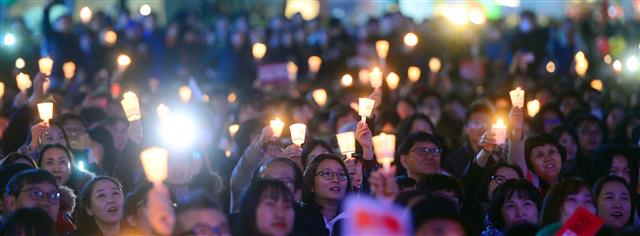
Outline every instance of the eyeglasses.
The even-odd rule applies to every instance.
[[[213,226],[202,224],[197,224],[188,232],[183,233],[182,235],[213,235],[217,236],[228,235],[230,234],[230,231],[227,225]]]
[[[26,189],[21,191],[20,192],[20,193],[25,192],[29,192],[29,196],[35,201],[38,201],[46,196],[46,197],[50,203],[55,203],[59,202],[60,197],[60,193],[58,192],[47,192],[39,191],[32,189]]]
[[[501,185],[505,182],[506,182],[507,178],[505,176],[499,175],[494,175],[490,177],[491,181],[495,181],[496,184]]]
[[[490,125],[489,123],[476,121],[474,120],[468,122],[468,127],[476,129],[481,128],[485,128],[485,129],[489,127]]]
[[[329,172],[321,171],[317,173],[316,172],[316,176],[322,176],[325,180],[329,181],[332,180],[333,176],[336,176],[338,180],[343,181],[344,181],[348,180],[348,176],[343,173],[339,172]]]
[[[442,149],[438,148],[416,148],[411,151],[411,152],[415,152],[417,154],[422,156],[433,155],[439,155],[442,153]]]

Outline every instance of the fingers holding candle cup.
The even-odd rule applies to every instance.
[[[306,125],[301,123],[296,123],[289,126],[290,130],[292,142],[293,143],[299,146],[300,146],[304,143],[305,139],[306,129]]]
[[[370,116],[375,105],[375,100],[370,99],[366,98],[359,98],[359,108],[358,112],[361,117],[363,122],[366,122],[366,117]]]

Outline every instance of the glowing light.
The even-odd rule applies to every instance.
[[[117,58],[117,61],[119,68],[124,69],[130,65],[132,61],[130,57],[128,55],[124,54],[120,54]]]
[[[315,56],[311,56],[308,58],[308,62],[309,70],[313,73],[317,73],[320,69],[322,63],[322,59],[318,56],[317,56],[313,55]]]
[[[320,9],[320,2],[317,0],[287,0],[285,6],[285,16],[290,19],[297,13],[301,13],[300,14],[304,20],[311,20],[315,18],[319,15]]]
[[[441,68],[442,65],[440,59],[434,57],[430,59],[428,63],[428,66],[431,72],[438,72]]]
[[[207,103],[210,101],[210,97],[206,94],[205,93],[202,97],[202,102]]]
[[[635,56],[630,56],[625,62],[626,66],[628,70],[634,72],[638,70],[640,66],[639,63],[638,58]]]
[[[229,93],[227,97],[227,101],[230,103],[235,103],[237,100],[237,95],[235,93],[231,92],[232,93]]]
[[[603,88],[603,82],[601,80],[595,79],[597,80],[592,80],[590,84],[591,88],[595,89],[596,90],[601,92]]]
[[[83,24],[86,24],[91,20],[92,16],[92,11],[89,7],[85,6],[86,7],[81,8],[80,13],[80,19]]]
[[[16,39],[14,35],[10,33],[6,33],[3,39],[3,41],[4,45],[9,46],[11,46],[15,44],[16,43]]]
[[[403,39],[405,45],[409,47],[414,47],[418,44],[419,40],[417,35],[415,33],[411,32],[410,32],[406,34],[405,35]]]
[[[76,65],[72,62],[71,61],[63,64],[63,69],[64,77],[67,79],[71,79],[75,75]]]
[[[183,149],[191,147],[198,139],[198,134],[196,125],[196,121],[191,118],[195,117],[189,114],[179,113],[173,113],[164,119],[160,120],[160,135],[164,140],[165,145],[170,146],[174,148]]]
[[[485,23],[486,21],[486,17],[483,11],[479,9],[472,9],[469,13],[469,21],[472,23],[477,25],[481,25]]]
[[[554,73],[556,69],[556,68],[555,64],[551,61],[549,61],[548,63],[547,61],[546,67],[546,71],[549,73]]]
[[[361,84],[366,85],[364,84],[369,84],[370,80],[369,73],[370,73],[369,71],[365,69],[361,69],[358,73],[358,78]]]
[[[297,77],[298,68],[296,64],[290,61],[287,64],[287,68],[289,80],[292,81],[296,81]]]
[[[520,5],[520,0],[494,0],[494,1],[497,5],[509,7],[513,7],[513,8],[521,6]]]
[[[421,71],[419,67],[415,66],[410,66],[408,69],[408,77],[411,82],[416,82],[420,79]]]
[[[382,86],[383,76],[382,72],[378,67],[374,67],[372,71],[369,74],[369,78],[371,82],[371,86],[375,89],[379,88]]]
[[[612,59],[611,55],[608,54],[604,56],[604,62],[607,64],[611,64],[613,60]]]
[[[465,9],[460,6],[454,6],[449,8],[445,9],[443,13],[445,18],[446,19],[450,21],[456,25],[463,25],[467,23],[468,21],[467,13]]]
[[[82,171],[86,171],[84,162],[82,161],[78,161],[78,169]]]
[[[375,100],[374,100],[367,98],[359,98],[358,109],[358,113],[361,117],[362,122],[366,122],[366,117],[370,116],[374,108],[375,104]]]
[[[615,60],[612,65],[613,70],[617,73],[618,73],[622,72],[623,68],[622,63],[620,60]]]
[[[385,40],[379,40],[375,42],[376,52],[379,58],[386,58],[388,54],[389,48],[389,42]]]
[[[527,103],[527,112],[530,117],[533,117],[539,112],[540,108],[540,102],[536,99],[533,100],[528,102]]]
[[[519,87],[515,88],[517,89],[512,90],[509,92],[512,104],[512,106],[522,108],[524,105],[524,99],[525,91],[523,90]]]
[[[53,105],[55,105],[51,102],[46,102],[42,103],[38,103],[37,106],[40,118],[46,123],[48,123],[53,117]]]
[[[235,134],[236,134],[240,127],[240,125],[238,124],[234,124],[230,125],[228,129],[229,133],[229,136],[232,138],[234,138]]]
[[[22,92],[24,92],[32,86],[32,83],[28,74],[20,73],[17,75],[16,76],[16,82],[18,89]]]
[[[26,66],[26,62],[21,58],[17,58],[19,59],[16,59],[15,63],[15,67],[18,69],[22,69]]]
[[[352,86],[353,82],[353,79],[351,75],[347,74],[346,74],[342,76],[340,84],[344,87],[348,87]]]
[[[575,68],[576,74],[577,74],[582,77],[584,77],[589,67],[588,61],[582,51],[579,51],[575,56],[574,61],[575,59]]]
[[[170,108],[164,104],[159,104],[156,109],[156,112],[159,118],[162,119],[163,119],[169,116],[170,112]]]
[[[2,82],[0,82],[0,99],[4,96],[5,90],[5,84]]]
[[[145,16],[146,16],[150,15],[152,11],[151,7],[147,4],[144,4],[140,6],[139,11],[140,15]]]
[[[112,30],[108,30],[104,32],[103,39],[107,46],[112,46],[116,44],[117,40],[117,34]]]
[[[300,146],[304,143],[305,139],[306,131],[306,125],[301,123],[296,123],[291,125],[290,126],[290,131],[292,143],[297,145]]]
[[[284,122],[283,122],[278,118],[275,119],[270,121],[270,127],[273,132],[273,136],[276,138],[280,138],[282,134],[284,127]]]
[[[501,118],[499,118],[496,123],[492,125],[491,131],[494,133],[495,137],[495,144],[500,145],[505,143],[506,137],[507,128],[504,122]]]
[[[168,159],[169,153],[166,149],[158,147],[151,147],[141,152],[140,157],[143,167],[146,178],[151,182],[155,184],[160,184],[167,178],[168,172]]]
[[[373,145],[374,147],[374,151],[377,161],[382,164],[384,169],[388,171],[389,170],[394,159],[395,147],[396,139],[395,135],[386,134],[382,132],[381,134],[372,138]]]
[[[386,80],[387,86],[390,88],[388,89],[394,90],[398,87],[400,79],[398,75],[392,72],[387,75]]]
[[[125,92],[123,95],[123,100],[122,98],[121,104],[128,120],[131,121],[139,120],[141,119],[141,115],[139,102],[138,98],[136,94],[130,91],[129,92]]]
[[[321,107],[323,107],[326,103],[328,95],[327,96],[327,92],[325,89],[319,88],[321,89],[317,89],[312,92],[312,96],[315,102]]]
[[[40,72],[46,75],[46,76],[50,76],[52,71],[53,64],[53,60],[52,59],[48,57],[44,57],[44,58],[39,59],[38,63]]]
[[[190,87],[188,86],[184,86],[180,87],[178,92],[179,94],[180,100],[184,102],[189,102],[191,99],[192,95],[192,91]]]
[[[265,44],[261,43],[254,43],[252,47],[252,53],[253,57],[257,60],[261,60],[265,55],[267,50],[267,46]]]
[[[355,137],[355,136],[354,132],[343,132],[345,133],[340,133],[336,134],[336,136],[341,154],[350,156],[352,154],[356,152]]]

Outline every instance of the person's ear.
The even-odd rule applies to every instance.
[[[10,195],[7,195],[2,199],[3,203],[3,211],[4,209],[7,213],[12,212],[15,210],[16,206],[16,200],[17,200],[14,196]]]
[[[400,157],[400,161],[402,166],[406,169],[407,169],[408,163],[408,156],[405,154],[401,154]]]
[[[88,216],[89,215],[90,216],[94,216],[94,214],[91,209],[87,208],[85,208],[85,210]]]

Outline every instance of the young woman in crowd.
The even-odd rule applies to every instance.
[[[593,192],[596,202],[597,215],[605,221],[605,225],[614,232],[619,232],[623,231],[625,227],[633,225],[634,212],[635,198],[626,180],[618,176],[612,175],[608,175],[600,178],[596,182],[593,188]]]
[[[485,222],[486,229],[482,232],[481,236],[502,236],[506,230],[517,225],[524,224],[538,224],[539,212],[541,208],[542,198],[539,192],[532,184],[525,180],[514,180],[508,180],[501,185],[493,192],[487,212]]]
[[[289,235],[293,232],[295,214],[294,207],[295,205],[294,198],[291,192],[283,182],[278,180],[271,180],[263,179],[252,183],[244,193],[241,199],[239,216],[236,228],[236,235],[248,235],[283,236]]]
[[[116,179],[106,176],[99,176],[94,178],[84,186],[80,194],[80,204],[76,213],[78,230],[72,235],[99,235],[110,236],[117,235],[120,231],[123,214],[124,196],[121,183]]]
[[[46,170],[56,177],[59,185],[67,186],[73,189],[74,193],[79,194],[82,189],[94,176],[93,174],[78,168],[74,161],[73,155],[71,153],[66,147],[59,144],[52,144],[44,146],[40,149],[38,167]]]
[[[329,154],[321,154],[314,159],[305,170],[303,180],[303,187],[302,196],[303,208],[300,216],[315,224],[325,225],[325,228],[329,231],[329,235],[339,235],[340,222],[344,217],[342,205],[343,201],[351,187],[351,182],[347,168],[343,162],[339,157]]]
[[[39,152],[41,147],[48,144],[59,144],[69,148],[69,144],[67,136],[62,126],[57,123],[53,122],[46,123],[42,122],[35,125],[31,127],[31,144],[24,146],[19,149],[19,152],[28,155],[32,158],[38,163]]]
[[[596,208],[594,199],[589,186],[587,183],[579,179],[566,179],[555,185],[549,190],[545,197],[542,210],[540,221],[541,226],[547,226],[551,224],[558,223],[560,225],[567,221],[570,216],[579,208],[584,208],[592,213],[596,214]]]
[[[566,152],[566,159],[563,165],[562,175],[568,177],[582,177],[586,176],[590,162],[590,160],[582,155],[578,143],[578,136],[573,128],[566,126],[559,126],[554,129],[551,134],[564,148]]]

